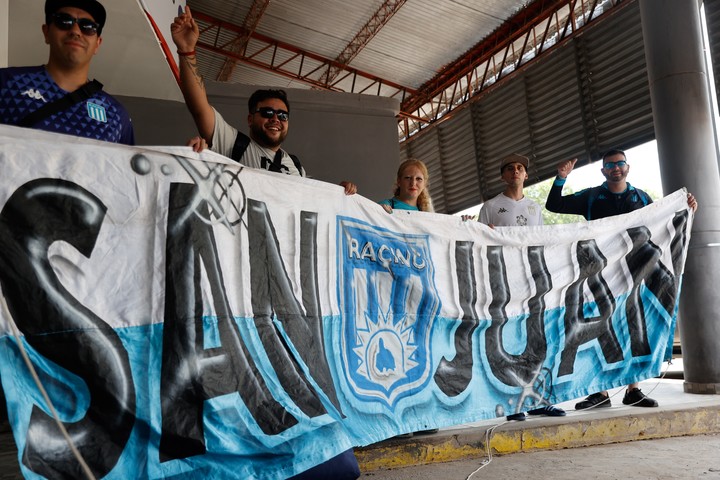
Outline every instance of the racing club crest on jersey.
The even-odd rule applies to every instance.
[[[343,217],[338,219],[339,279],[338,284],[342,315],[343,366],[348,380],[353,388],[353,394],[363,401],[379,401],[391,406],[429,381],[431,372],[430,337],[433,323],[440,310],[440,302],[434,283],[432,262],[427,235],[409,235],[397,233],[353,219]]]

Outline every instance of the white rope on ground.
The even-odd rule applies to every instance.
[[[495,429],[509,422],[506,420],[488,428],[485,432],[485,444],[487,457],[482,460],[480,465],[477,469],[467,476],[465,480],[469,480],[477,473],[483,468],[490,464],[492,460],[492,452],[490,448],[490,441]]]
[[[16,341],[24,361],[30,372],[35,382],[52,415],[52,416],[66,441],[71,451],[77,460],[83,472],[88,480],[96,480],[91,470],[70,437],[53,404],[38,375],[34,366],[30,360],[24,345],[20,337],[20,333],[14,323],[10,321],[7,322],[10,326],[12,334]]]

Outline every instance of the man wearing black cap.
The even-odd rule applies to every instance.
[[[0,123],[27,127],[107,141],[134,145],[134,135],[130,118],[124,107],[111,96],[103,91],[101,83],[88,80],[89,67],[93,56],[97,53],[102,42],[101,34],[106,20],[105,8],[96,0],[45,0],[45,23],[42,27],[45,42],[49,47],[49,59],[46,65],[29,67],[15,67],[0,69]]]

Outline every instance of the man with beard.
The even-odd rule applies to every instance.
[[[181,88],[187,105],[194,119],[200,135],[189,142],[195,151],[201,151],[207,145],[214,151],[252,168],[260,168],[276,172],[294,175],[305,176],[305,172],[298,159],[280,148],[288,132],[290,108],[286,93],[282,90],[259,90],[253,93],[248,102],[248,118],[249,138],[227,123],[208,101],[203,80],[198,71],[195,49],[199,36],[199,29],[191,14],[190,8],[186,6],[184,13],[174,19],[171,29],[173,41],[178,49]],[[353,183],[344,181],[340,183],[348,195],[356,193],[357,189]]]
[[[199,36],[199,29],[191,14],[190,8],[186,6],[184,13],[174,19],[171,30],[173,40],[178,50],[181,87],[187,106],[193,117],[200,135],[190,140],[189,144],[196,151],[201,151],[208,146],[214,151],[252,168],[259,168],[290,175],[305,176],[305,172],[298,159],[280,148],[288,132],[290,108],[285,92],[281,90],[259,90],[253,93],[248,102],[248,117],[249,137],[227,123],[208,101],[203,80],[198,71],[195,49]],[[359,466],[351,448],[340,454],[293,477],[292,480],[354,480],[360,476]],[[348,196],[357,192],[356,186],[349,182],[340,182]]]
[[[546,207],[550,212],[583,215],[588,221],[631,212],[652,203],[652,199],[643,191],[634,187],[626,180],[630,167],[625,154],[622,150],[613,149],[603,155],[601,172],[607,180],[602,185],[582,190],[574,194],[563,196],[562,189],[569,174],[573,169],[577,159],[563,161],[558,165],[556,178],[547,198]],[[626,405],[642,407],[658,407],[657,401],[643,394],[637,382],[629,385],[626,391],[622,402]],[[607,390],[589,395],[586,399],[575,405],[576,411],[591,408],[606,408],[612,406]],[[695,212],[698,205],[693,195],[688,192],[687,197],[689,207]]]

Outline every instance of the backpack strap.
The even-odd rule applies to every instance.
[[[251,141],[249,137],[239,131],[232,149],[230,158],[236,162],[240,162]]]
[[[103,88],[103,84],[96,80],[93,80],[83,85],[75,91],[67,93],[66,95],[52,102],[46,104],[22,118],[17,122],[17,126],[24,127],[31,127],[35,125],[40,121],[53,115],[69,108],[76,104],[88,99]]]
[[[303,173],[303,169],[299,159],[296,155],[290,154],[290,156],[294,164],[300,175],[300,176],[304,176]]]
[[[639,189],[635,189],[637,192],[639,196],[642,201],[644,206],[646,206],[650,203],[649,200],[649,196],[643,191]]]
[[[592,218],[591,217],[591,209],[593,204],[598,197],[600,193],[599,191],[601,187],[591,187],[587,203],[587,213],[586,218],[589,222]]]

